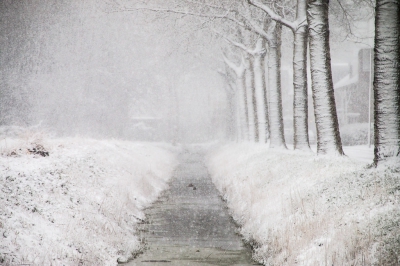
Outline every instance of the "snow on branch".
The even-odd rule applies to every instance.
[[[209,3],[201,2],[193,0],[185,0],[186,2],[194,4],[201,6],[204,6],[212,8],[217,9],[228,11],[229,10],[230,12],[230,9],[226,9],[226,8],[221,6],[215,5]]]
[[[228,14],[232,13],[232,10],[225,10],[224,13],[220,14],[212,14],[202,13],[192,12],[181,10],[166,8],[149,7],[141,6],[137,6],[139,7],[121,8],[117,10],[110,11],[107,13],[124,12],[129,12],[141,10],[145,10],[155,12],[160,12],[169,13],[180,14],[198,17],[209,18],[225,19],[233,22],[240,26],[244,27],[244,24]],[[223,9],[222,7],[219,9]]]
[[[243,61],[244,61],[242,57],[242,59],[240,65],[237,65],[227,58],[225,54],[223,52],[222,54],[225,64],[234,71],[237,76],[237,77],[241,77],[244,74],[245,68]]]
[[[289,28],[293,31],[296,31],[299,25],[299,23],[296,23],[288,20],[279,15],[271,9],[271,8],[264,4],[255,0],[247,0],[248,3],[262,10],[268,14],[271,18],[272,19],[280,23]]]
[[[215,33],[220,36],[226,41],[234,46],[239,48],[245,52],[249,54],[253,55],[259,51],[249,49],[247,46],[241,43],[235,41],[215,30],[214,31]]]
[[[258,25],[250,18],[238,12],[236,14],[240,16],[246,22],[242,23],[243,27],[249,30],[254,32],[264,38],[269,42],[272,40],[272,35],[264,31],[264,29]]]

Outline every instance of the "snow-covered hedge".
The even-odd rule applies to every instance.
[[[176,162],[173,152],[168,150],[168,146],[146,143],[136,143],[113,140],[97,140],[76,138],[66,139],[44,139],[31,134],[24,138],[13,139],[3,138],[0,143],[0,263],[35,263],[35,265],[116,265],[118,258],[127,258],[140,246],[140,240],[135,231],[136,225],[144,218],[143,209],[151,204],[166,186]],[[49,155],[36,152],[40,150],[48,151]]]
[[[266,265],[400,265],[400,160],[392,161],[375,169],[367,169],[366,164],[347,158],[318,157],[313,154],[300,152],[268,150],[265,145],[245,144],[236,144],[215,149],[208,155],[208,166],[214,182],[226,200],[235,220],[242,225],[241,232],[244,236],[255,248],[255,258]]]

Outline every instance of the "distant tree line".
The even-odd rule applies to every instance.
[[[229,96],[236,123],[236,139],[260,142],[270,142],[270,147],[286,149],[282,112],[281,65],[282,28],[287,26],[294,34],[293,57],[293,85],[294,93],[293,106],[294,150],[310,151],[308,128],[308,107],[307,58],[310,57],[311,81],[312,95],[317,135],[317,154],[344,155],[341,140],[332,79],[329,24],[330,4],[329,0],[293,0],[275,1],[249,0],[220,1],[212,0],[185,0],[176,2],[172,1],[167,4],[156,1],[150,2],[143,6],[134,5],[125,10],[139,9],[195,16],[203,19],[204,24],[208,23],[217,36],[226,42],[221,42],[222,56],[227,68],[221,72],[228,84]],[[400,3],[396,0],[362,0],[352,1],[338,0],[338,5],[349,35],[352,34],[348,11],[355,10],[362,15],[364,10],[375,11],[374,90],[375,165],[389,157],[400,156],[400,40]]]

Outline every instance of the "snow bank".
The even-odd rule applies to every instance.
[[[309,153],[269,149],[264,145],[248,144],[233,144],[214,149],[208,156],[207,163],[213,180],[227,202],[233,217],[242,226],[241,232],[247,241],[251,243],[255,249],[255,258],[266,265],[377,265],[397,265],[400,260],[400,160],[395,160],[375,169],[368,169],[366,163],[346,157],[342,158],[322,157]]]
[[[149,143],[136,143],[114,140],[106,141],[76,138],[66,139],[44,139],[37,135],[31,135],[25,138],[13,139],[8,138],[0,140],[0,263],[33,263],[37,265],[117,265],[117,259],[131,256],[140,247],[140,241],[135,231],[136,225],[144,218],[143,209],[154,201],[162,190],[167,187],[167,182],[176,164],[172,150],[168,151],[168,145],[163,146]],[[41,150],[49,151],[49,156],[37,152]]]

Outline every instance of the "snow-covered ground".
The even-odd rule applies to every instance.
[[[122,259],[130,256],[140,247],[140,240],[135,231],[136,224],[144,218],[143,209],[154,201],[162,190],[167,187],[167,183],[176,164],[175,154],[172,148],[165,144],[138,143],[113,140],[98,140],[78,138],[51,139],[28,133],[26,138],[2,138],[0,144],[0,263],[35,263],[35,265],[116,265],[118,258]],[[49,155],[41,153],[48,151]]]
[[[374,154],[374,150],[373,146],[369,147],[367,146],[369,145],[359,145],[357,146],[344,146],[343,148],[344,152],[350,159],[354,159],[365,163],[370,164],[373,162]]]
[[[393,160],[377,168],[368,169],[367,164],[372,162],[372,149],[364,146],[344,147],[348,157],[335,157],[317,156],[311,153],[270,149],[264,145],[246,143],[242,144],[231,144],[211,149],[208,155],[207,163],[213,180],[227,202],[234,219],[242,225],[241,233],[255,248],[255,258],[266,265],[400,265],[400,160]]]

